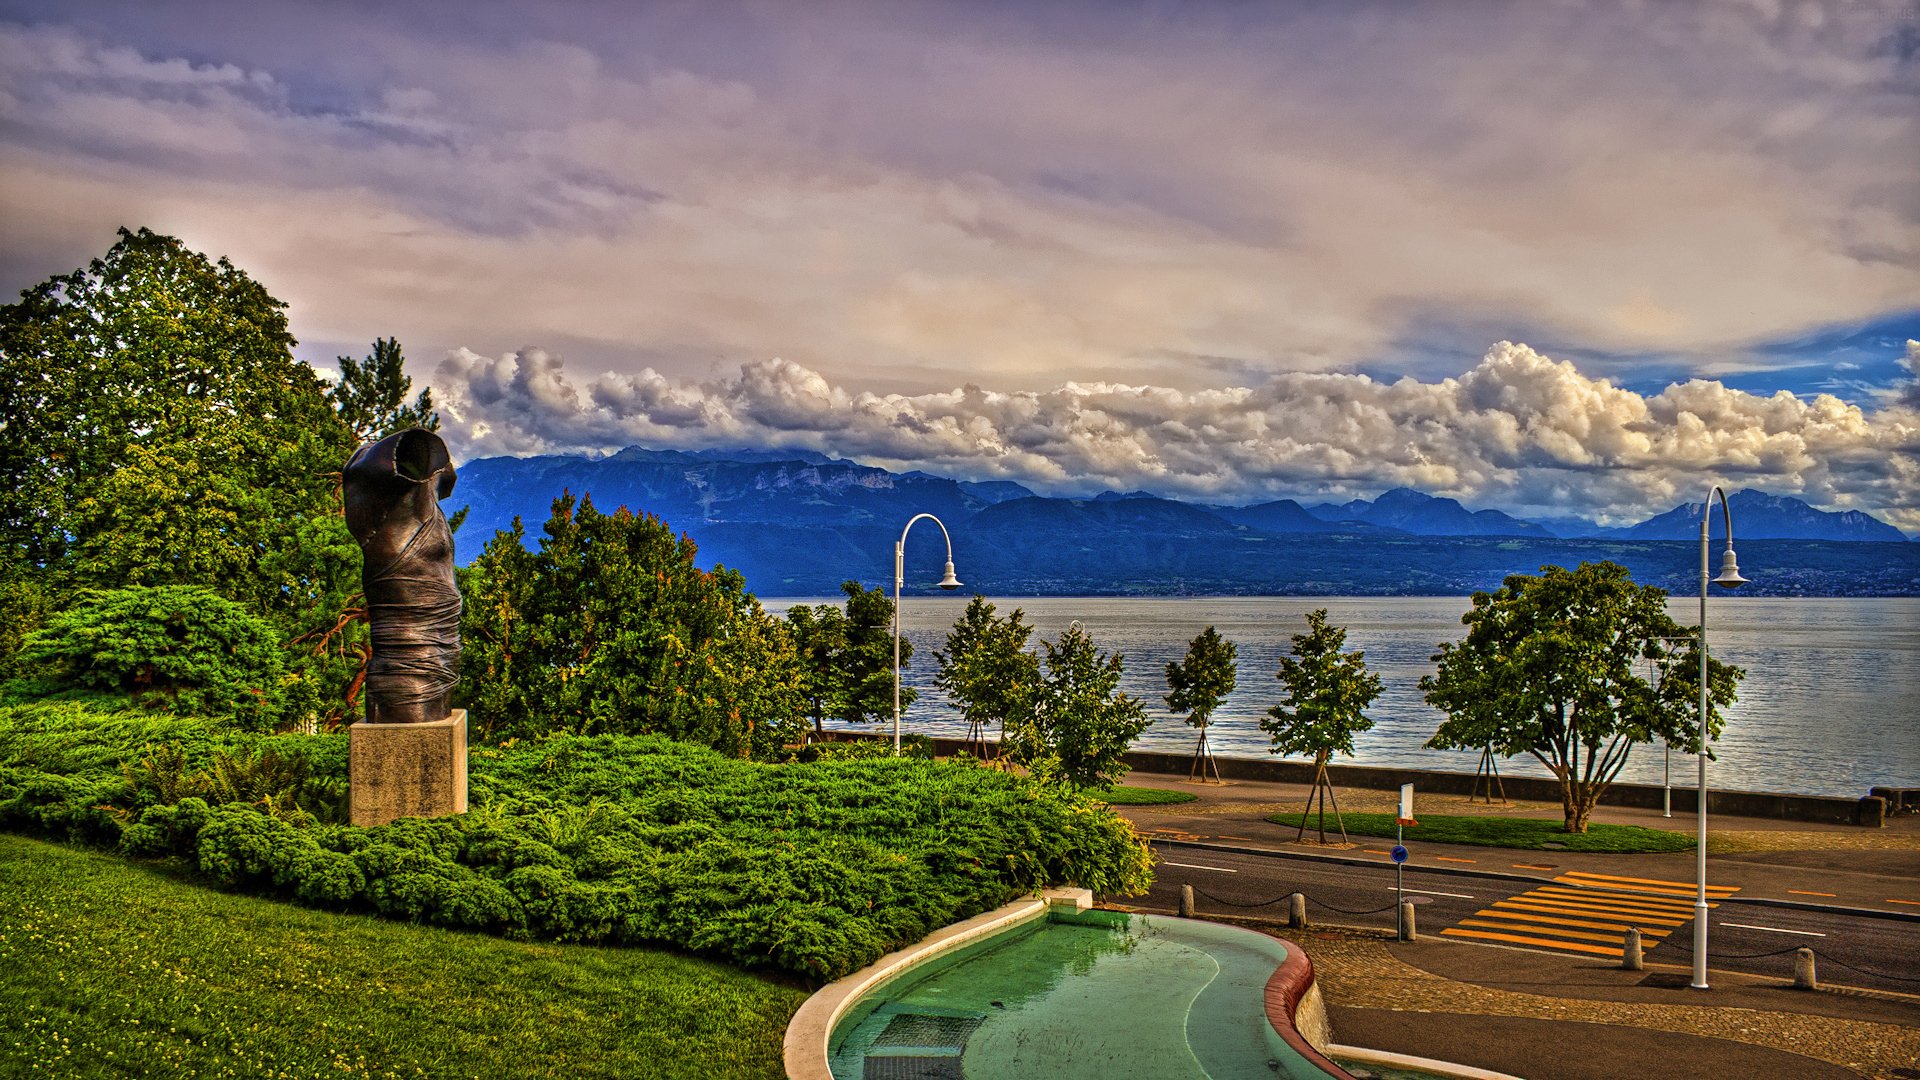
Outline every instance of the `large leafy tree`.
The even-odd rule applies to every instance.
[[[439,430],[439,415],[434,409],[431,390],[423,388],[410,403],[407,399],[413,381],[405,374],[403,350],[396,338],[375,339],[368,356],[361,359],[337,355],[340,377],[328,394],[342,423],[348,428],[356,445],[379,440],[392,433],[416,427],[431,431]]]
[[[935,653],[938,669],[934,682],[959,709],[969,726],[967,742],[982,759],[989,755],[986,728],[999,724],[1003,734],[1026,723],[1034,707],[1041,680],[1037,656],[1026,646],[1033,629],[1018,607],[1005,617],[996,617],[994,604],[977,594],[946,636],[945,649]]]
[[[1502,756],[1530,755],[1547,767],[1562,784],[1565,830],[1584,833],[1593,808],[1626,763],[1632,746],[1656,739],[1699,752],[1697,628],[1683,627],[1667,615],[1665,590],[1635,584],[1624,567],[1603,561],[1571,570],[1547,565],[1539,575],[1512,575],[1493,593],[1476,593],[1462,621],[1469,629],[1462,642],[1440,644],[1436,672],[1420,681],[1427,701],[1448,714],[1428,745],[1447,749],[1492,749]],[[1707,728],[1716,736],[1722,725],[1721,709],[1733,702],[1742,670],[1709,658]]]
[[[1169,691],[1164,700],[1173,714],[1186,716],[1186,722],[1199,731],[1190,778],[1197,773],[1204,780],[1206,767],[1212,763],[1216,780],[1220,778],[1217,765],[1213,763],[1207,736],[1212,714],[1235,688],[1237,676],[1237,645],[1219,635],[1212,625],[1191,640],[1184,659],[1166,664],[1166,675]]]
[[[0,308],[0,620],[0,649],[9,649],[44,616],[67,606],[79,589],[202,585],[273,620],[284,643],[296,642],[283,677],[308,720],[342,718],[353,677],[351,600],[358,592],[358,557],[340,519],[336,477],[353,439],[316,372],[294,358],[283,304],[227,259],[210,260],[169,235],[123,229],[106,256],[23,291],[19,302]]]
[[[1002,753],[1014,763],[1026,766],[1036,777],[1080,788],[1105,788],[1119,782],[1128,770],[1122,756],[1150,722],[1142,702],[1119,689],[1124,657],[1099,651],[1090,635],[1077,621],[1054,642],[1043,642],[1046,671],[1030,716],[1006,729]]]
[[[243,592],[256,583],[252,572],[283,520],[329,506],[333,478],[350,447],[348,430],[336,419],[318,374],[294,358],[283,304],[226,259],[211,261],[169,236],[126,230],[103,258],[27,289],[0,313],[0,542],[10,557],[63,576],[81,570],[88,585],[191,583],[206,577],[224,592]],[[106,529],[120,534],[114,542],[80,550]],[[272,602],[263,586],[252,599]]]
[[[734,570],[704,571],[695,565],[696,546],[651,515],[596,511],[590,499],[561,495],[535,552],[525,550],[522,525],[497,533],[461,578],[464,602],[461,681],[457,694],[482,738],[529,737],[560,730],[575,733],[657,733],[743,756],[763,756],[800,734],[803,670],[786,626],[765,613]]]
[[[833,605],[795,605],[787,610],[785,622],[803,664],[803,696],[816,733],[822,731],[824,718],[856,723],[891,719],[893,698],[892,601],[881,588],[866,589],[851,579],[840,586],[847,599],[844,608]],[[902,686],[900,701],[903,709],[918,699],[915,689]],[[911,642],[902,637],[900,658],[903,667],[912,657]]]
[[[1367,670],[1363,650],[1345,651],[1346,630],[1329,622],[1327,609],[1317,609],[1306,616],[1308,631],[1292,637],[1291,656],[1281,658],[1276,676],[1285,690],[1282,702],[1270,708],[1260,725],[1271,736],[1273,754],[1311,756],[1316,769],[1307,805],[1309,810],[1318,796],[1320,839],[1325,842],[1325,812],[1328,799],[1333,798],[1336,821],[1346,837],[1325,765],[1335,753],[1353,755],[1355,735],[1370,729],[1374,722],[1363,713],[1384,690],[1380,678]],[[1308,816],[1303,813],[1300,834],[1303,838]]]

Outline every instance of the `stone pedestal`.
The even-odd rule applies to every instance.
[[[350,821],[357,826],[377,826],[404,817],[438,817],[467,811],[467,735],[466,710],[456,708],[446,719],[427,723],[395,724],[356,723],[349,727],[350,787]]]

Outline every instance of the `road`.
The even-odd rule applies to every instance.
[[[1647,962],[1690,966],[1694,900],[1690,883],[1577,874],[1535,881],[1410,869],[1404,873],[1408,897],[1418,897],[1417,925],[1421,936],[1438,935],[1469,944],[1498,944],[1586,958],[1618,956],[1627,925],[1641,928]],[[1709,968],[1791,978],[1795,948],[1814,948],[1822,983],[1920,994],[1920,922],[1859,916],[1832,910],[1802,910],[1743,902],[1737,894],[1711,897]],[[1183,884],[1194,886],[1199,911],[1285,919],[1285,902],[1270,903],[1298,890],[1307,896],[1310,922],[1392,929],[1395,869],[1388,865],[1352,864],[1325,859],[1254,855],[1156,841],[1157,879],[1148,895],[1125,902],[1149,909],[1174,910]]]

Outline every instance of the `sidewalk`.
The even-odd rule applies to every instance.
[[[1793,991],[1779,980],[1717,971],[1711,1001],[1686,999],[1687,971],[1655,963],[1636,973],[1606,961],[1460,943],[1431,935],[1407,944],[1375,932],[1326,929],[1290,931],[1264,919],[1227,919],[1295,940],[1312,959],[1337,1042],[1463,1063],[1537,1080],[1600,1080],[1640,1076],[1804,1080],[1920,1078],[1920,997],[1835,990]],[[1740,896],[1804,905],[1856,908],[1920,916],[1920,817],[1906,814],[1880,829],[1722,816],[1709,819],[1709,883],[1740,886]],[[1128,784],[1192,792],[1198,800],[1167,807],[1118,807],[1146,835],[1315,858],[1384,863],[1393,841],[1359,836],[1348,846],[1296,842],[1297,828],[1266,823],[1265,815],[1300,808],[1307,786],[1243,781],[1200,785],[1178,775],[1133,773]],[[1414,828],[1408,832],[1409,864],[1427,869],[1547,880],[1570,871],[1692,881],[1694,854],[1617,855],[1421,843]],[[1560,819],[1559,805],[1470,803],[1459,796],[1416,796],[1415,814],[1493,814]],[[1593,821],[1692,832],[1694,818],[1628,808],[1601,807]],[[1343,811],[1393,812],[1396,793],[1342,788]]]
[[[1894,816],[1884,828],[1722,816],[1709,817],[1709,883],[1738,887],[1740,899],[1879,911],[1920,917],[1920,814]],[[1266,815],[1300,809],[1309,792],[1307,785],[1251,781],[1189,782],[1185,776],[1134,772],[1125,783],[1193,793],[1197,801],[1166,806],[1116,807],[1146,836],[1308,856],[1388,863],[1392,839],[1353,836],[1349,845],[1320,845],[1311,826],[1307,843],[1297,842],[1298,828],[1266,822]],[[1658,854],[1613,854],[1501,848],[1421,842],[1418,827],[1407,830],[1408,865],[1431,870],[1465,871],[1550,880],[1569,871],[1692,881],[1696,857],[1692,851]],[[1471,802],[1461,796],[1415,794],[1415,814],[1488,814],[1561,820],[1558,804]],[[1696,821],[1690,814],[1664,818],[1658,810],[1601,806],[1592,815],[1595,823],[1630,825],[1693,834]],[[1394,812],[1397,793],[1360,789],[1338,789],[1339,804],[1344,811]]]

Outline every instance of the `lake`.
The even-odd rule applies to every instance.
[[[1920,786],[1920,599],[1775,598],[1716,596],[1709,601],[1708,635],[1714,657],[1747,669],[1708,773],[1711,787],[1861,797],[1872,785]],[[1239,646],[1238,688],[1216,715],[1209,740],[1218,755],[1266,757],[1268,740],[1257,719],[1282,696],[1274,673],[1309,611],[1324,606],[1386,685],[1369,714],[1377,725],[1356,738],[1355,763],[1473,772],[1478,754],[1424,749],[1442,716],[1422,701],[1418,681],[1431,670],[1436,643],[1462,638],[1467,598],[1164,598],[991,597],[1002,615],[1021,607],[1041,638],[1051,639],[1077,619],[1101,648],[1125,656],[1124,690],[1145,700],[1154,722],[1136,744],[1141,749],[1191,751],[1196,733],[1164,708],[1164,665],[1183,658],[1188,641],[1209,624]],[[906,596],[902,604],[903,631],[916,650],[903,678],[924,696],[902,716],[906,731],[960,738],[966,726],[932,683],[933,654],[971,597],[963,595]],[[1657,743],[1636,748],[1619,779],[1659,785],[1666,755]],[[1670,758],[1674,785],[1693,786],[1695,758],[1675,751]],[[1500,761],[1502,775],[1551,775],[1527,756]],[[1685,626],[1698,621],[1698,596],[1670,601],[1671,614]],[[837,602],[824,598],[762,600],[776,614],[795,603]]]

